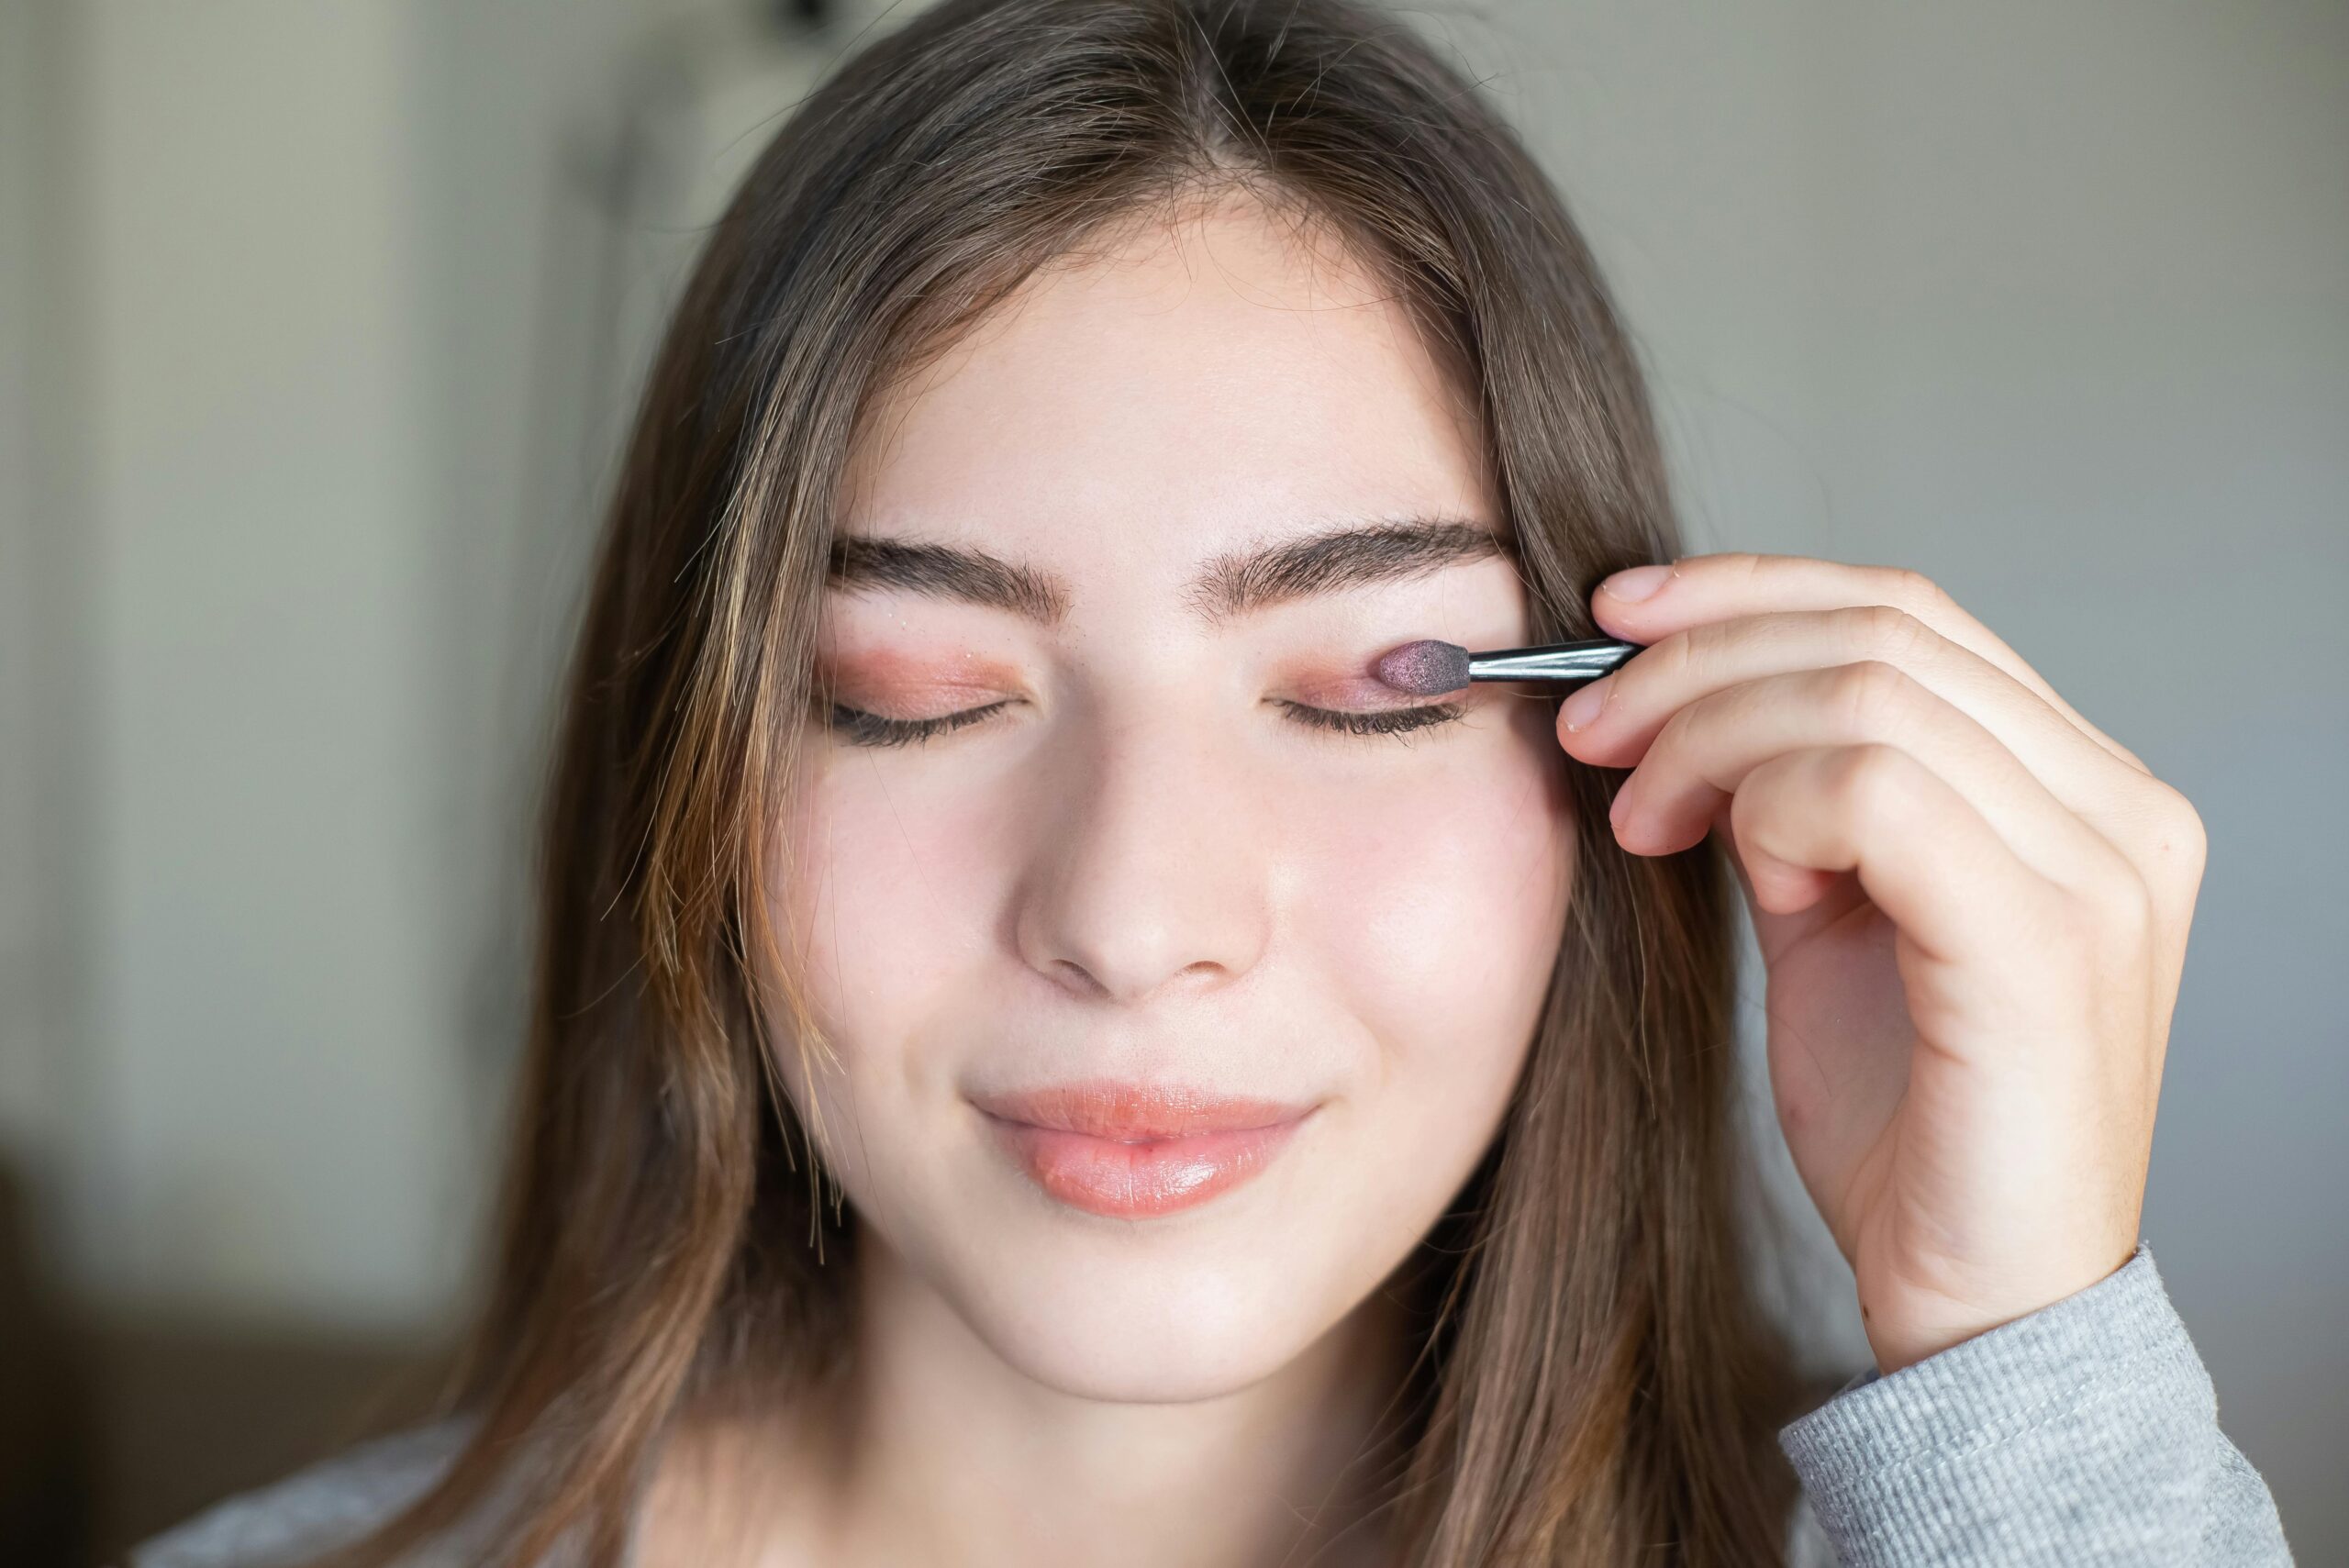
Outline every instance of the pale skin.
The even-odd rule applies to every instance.
[[[1366,272],[1240,200],[1178,225],[1142,229],[1049,277],[895,402],[856,462],[846,532],[975,547],[1047,573],[1066,594],[1058,624],[901,589],[832,594],[820,639],[851,705],[906,720],[1003,708],[914,746],[822,743],[775,909],[812,940],[809,983],[842,1063],[812,1083],[786,1072],[861,1220],[857,1374],[839,1407],[696,1430],[661,1471],[640,1540],[646,1562],[696,1562],[737,1540],[760,1562],[1246,1565],[1381,1562],[1348,1468],[1397,1372],[1401,1336],[1379,1293],[1498,1130],[1562,938],[1575,867],[1566,766],[1631,766],[1615,832],[1628,853],[1665,854],[1726,833],[1750,884],[1770,973],[1772,1084],[1798,1167],[1854,1269],[1878,1364],[1889,1371],[2096,1283],[2134,1245],[2164,1040],[2202,853],[2193,812],[1922,578],[1822,562],[1718,556],[1680,561],[1649,598],[1597,597],[1607,630],[1653,646],[1557,717],[1517,687],[1478,685],[1454,718],[1400,738],[1312,731],[1285,705],[1372,716],[1423,706],[1364,678],[1378,652],[1422,636],[1493,649],[1530,639],[1523,585],[1503,559],[1465,559],[1209,625],[1186,593],[1203,564],[1370,517],[1498,521],[1472,405]],[[1322,1103],[1296,1142],[1258,1179],[1191,1212],[1127,1222],[1058,1208],[977,1140],[957,1091],[977,1077],[1063,1077],[1101,1064]]]

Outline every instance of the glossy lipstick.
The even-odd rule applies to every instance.
[[[1111,1218],[1145,1218],[1198,1206],[1248,1180],[1268,1164],[1314,1107],[1264,1099],[1217,1095],[1183,1088],[1092,1080],[1032,1091],[970,1096],[1008,1153],[1047,1195],[1075,1207]]]

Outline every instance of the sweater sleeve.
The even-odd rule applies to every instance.
[[[2289,1565],[2292,1560],[2269,1489],[2218,1426],[2215,1390],[2142,1240],[2127,1263],[2097,1284],[1882,1377],[1871,1370],[1778,1434],[1803,1487],[1809,1518],[1845,1568],[2026,1568],[2042,1564],[2161,1563],[2185,1568]]]

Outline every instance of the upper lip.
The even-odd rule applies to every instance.
[[[1294,1120],[1313,1106],[1262,1097],[1225,1095],[1188,1086],[1091,1080],[1017,1091],[974,1094],[968,1096],[981,1111],[999,1118],[1041,1128],[1122,1140],[1157,1140],[1269,1127]]]

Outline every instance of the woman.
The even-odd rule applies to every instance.
[[[155,1567],[305,1552],[372,1562],[1392,1564],[2288,1562],[2267,1492],[2216,1426],[2210,1385],[2136,1234],[2161,1062],[2203,850],[2195,813],[1949,598],[1912,573],[1754,556],[1679,559],[1642,382],[1586,248],[1518,141],[1406,28],[1333,0],[973,0],[934,9],[853,59],[785,125],[711,238],[645,394],[578,645],[546,823],[538,991],[492,1296],[444,1418],[215,1512],[139,1557]],[[1753,1304],[1732,1105],[1731,978],[1741,884],[1767,962],[1773,1098],[1800,1173],[1854,1269],[1876,1368],[1820,1404]],[[1495,649],[1602,633],[1650,647],[1568,701],[1492,683],[1434,703],[1382,686],[1376,655],[1424,636]]]

